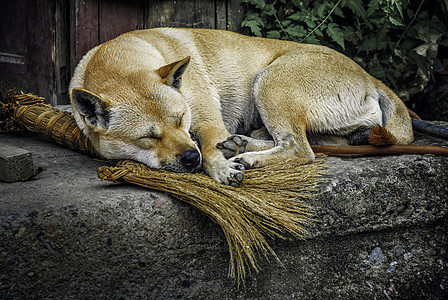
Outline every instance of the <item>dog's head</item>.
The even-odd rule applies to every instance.
[[[184,97],[180,91],[181,79],[191,58],[187,58],[162,67],[144,76],[138,73],[125,75],[120,78],[125,82],[116,82],[108,86],[105,82],[90,84],[91,90],[80,88],[74,88],[71,93],[71,98],[75,118],[78,125],[89,138],[99,154],[108,159],[132,159],[143,163],[152,168],[158,168],[178,172],[193,172],[201,166],[201,155],[196,144],[190,137],[191,114],[190,109]]]

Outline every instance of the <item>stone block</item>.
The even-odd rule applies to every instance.
[[[13,182],[29,178],[34,172],[34,168],[32,154],[30,151],[8,144],[1,143],[0,146],[0,181],[9,182]]]

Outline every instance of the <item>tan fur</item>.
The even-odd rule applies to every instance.
[[[349,135],[360,127],[384,126],[398,144],[407,144],[413,140],[411,122],[405,106],[391,90],[369,75],[350,59],[326,47],[242,36],[232,32],[212,30],[159,28],[126,33],[91,50],[78,65],[70,86],[70,93],[78,126],[88,135],[98,152],[107,158],[123,158],[139,160],[151,167],[183,172],[194,170],[185,166],[185,159],[190,162],[199,148],[188,134],[191,133],[200,146],[202,165],[206,172],[217,181],[225,184],[238,185],[244,172],[242,165],[249,167],[260,166],[296,155],[305,163],[315,160],[308,138],[314,143],[347,143]],[[235,134],[239,134],[249,142],[244,152],[227,160],[217,145]],[[268,132],[271,140],[259,140],[247,137],[253,129]]]

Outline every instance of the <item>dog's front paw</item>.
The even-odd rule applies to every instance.
[[[235,163],[240,164],[244,166],[245,170],[247,170],[254,167],[257,167],[257,160],[253,158],[253,156],[249,154],[252,154],[253,153],[248,153],[244,154],[240,154],[236,156],[229,159],[229,161],[231,161]]]
[[[239,136],[235,135],[231,136],[224,141],[221,142],[216,145],[217,148],[221,150],[224,155],[226,159],[233,157],[237,155],[245,152],[246,146],[248,142],[248,141]]]
[[[216,165],[209,171],[209,175],[217,181],[217,182],[235,187],[238,187],[243,182],[245,169],[243,165],[239,163],[237,163],[230,161],[226,160]]]

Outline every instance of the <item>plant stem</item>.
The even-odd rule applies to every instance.
[[[274,14],[275,20],[280,27],[282,33],[286,34],[288,40],[290,39],[289,36],[289,35],[285,30],[279,18],[278,17],[277,11],[276,9]],[[277,0],[276,0],[271,4],[275,5],[277,2]]]
[[[394,48],[394,52],[398,47],[401,41],[405,35],[408,31],[410,27],[415,20],[425,0],[422,0],[419,5],[412,19],[405,30],[400,37],[396,44]]]
[[[314,29],[303,38],[300,42],[302,42],[304,41],[316,31],[320,26],[324,24],[336,8],[342,0],[339,0],[333,7],[328,14],[324,19],[324,20],[317,25]]]

